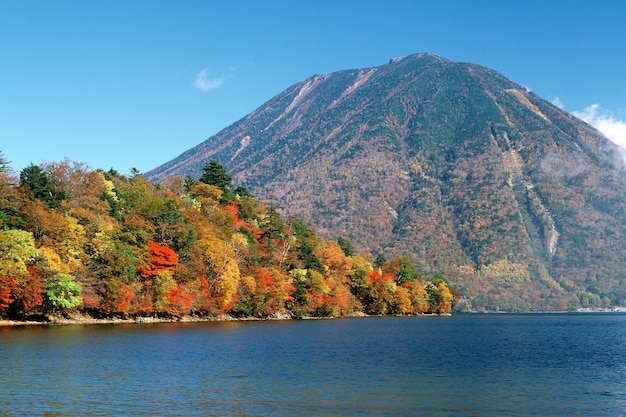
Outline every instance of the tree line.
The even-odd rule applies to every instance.
[[[17,176],[0,152],[0,317],[19,319],[82,315],[99,318],[152,316],[176,318],[187,316],[209,317],[227,314],[236,317],[339,317],[355,313],[378,314],[448,313],[452,308],[455,298],[445,278],[437,274],[426,280],[420,275],[409,256],[401,256],[388,261],[382,254],[373,259],[370,254],[356,253],[353,243],[341,237],[334,241],[324,240],[299,219],[281,217],[275,205],[255,199],[245,187],[233,185],[231,177],[218,162],[206,162],[201,178],[172,178],[160,184],[151,184],[135,169],[129,177],[116,171],[92,170],[84,164],[67,161],[27,166]]]

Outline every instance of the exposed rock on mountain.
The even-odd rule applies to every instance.
[[[156,182],[170,176],[199,176],[206,161],[217,160],[233,175],[234,182],[247,186],[253,193],[279,204],[285,214],[302,218],[326,238],[348,237],[361,249],[373,253],[410,254],[423,274],[443,273],[473,308],[514,310],[557,309],[624,304],[626,295],[626,251],[625,173],[618,149],[595,129],[490,69],[468,63],[455,63],[433,55],[420,54],[394,59],[382,66],[313,76],[285,90],[249,115],[171,161],[145,175]]]

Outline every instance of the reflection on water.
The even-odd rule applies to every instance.
[[[375,318],[274,322],[241,322],[0,328],[0,416],[108,416],[112,415],[217,416],[332,416],[362,415],[391,416],[602,416],[626,414],[626,314],[539,314],[535,315],[456,315],[451,317]]]

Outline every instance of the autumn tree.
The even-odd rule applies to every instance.
[[[371,263],[362,256],[357,255],[350,258],[352,266],[350,275],[350,279],[348,284],[351,292],[355,297],[356,301],[360,303],[364,300],[368,293],[369,284],[367,278],[368,274],[373,271],[373,267]],[[362,308],[362,304],[358,307]]]
[[[331,303],[332,298],[331,293],[331,287],[328,282],[321,273],[315,270],[295,269],[290,272],[290,279],[294,288],[294,312],[297,317],[310,316],[332,316],[333,314]]]
[[[106,307],[110,313],[126,315],[131,314],[151,314],[155,312],[170,315],[176,309],[167,294],[177,289],[177,282],[172,278],[178,263],[178,257],[175,251],[167,246],[151,241],[148,244],[144,260],[134,254],[133,248],[128,244],[114,239],[109,242],[113,245],[104,253],[100,255],[101,267],[111,275],[104,279],[104,299]]]
[[[406,288],[408,295],[411,304],[410,313],[415,314],[420,314],[429,312],[431,306],[429,296],[425,289],[423,284],[417,280],[403,284],[403,288]]]
[[[43,202],[38,200],[28,203],[27,208],[28,215],[25,221],[24,229],[32,233],[37,247],[52,269],[68,273],[73,273],[83,268],[83,262],[85,238],[84,227],[78,223],[77,219],[56,209],[51,209]]]
[[[450,312],[452,308],[452,304],[454,300],[447,282],[443,276],[439,274],[435,274],[432,280],[425,284],[425,290],[430,302],[430,312],[438,314],[442,314]]]
[[[36,248],[32,234],[28,232],[20,230],[6,230],[0,232],[0,314],[4,313],[15,301],[24,300],[26,309],[29,310],[36,305],[40,305],[38,297],[40,297],[40,287],[38,287],[37,277],[31,278],[29,268],[39,254]],[[32,294],[27,293],[32,290]]]
[[[292,294],[293,288],[289,283],[283,272],[274,268],[270,269],[264,268],[256,268],[253,270],[254,276],[246,276],[241,279],[238,292],[238,299],[235,305],[235,311],[241,313],[247,312],[251,315],[259,317],[265,317],[274,315],[286,308],[286,303],[293,300]]]
[[[283,218],[274,204],[257,201],[243,186],[232,190],[232,179],[219,164],[208,163],[202,181],[173,179],[162,185],[151,183],[140,175],[124,176],[115,171],[93,171],[83,164],[66,161],[30,167],[21,173],[20,184],[5,173],[0,160],[0,316],[20,317],[41,313],[66,314],[72,310],[97,316],[133,317],[150,315],[176,317],[187,315],[223,315],[266,317],[287,314],[297,317],[314,316],[339,317],[358,310],[373,314],[415,314],[431,310],[439,313],[449,311],[452,297],[446,282],[435,276],[426,286],[421,283],[419,273],[407,255],[388,262],[381,253],[373,266],[368,255],[355,255],[352,243],[343,238],[326,242],[302,221]],[[480,277],[502,270],[512,277],[524,269],[499,268],[495,263],[476,275]]]
[[[43,277],[41,268],[34,266],[28,266],[28,274],[21,277],[17,283],[18,287],[14,293],[14,301],[11,312],[14,316],[23,317],[31,313],[36,312],[39,307],[43,305],[44,289],[45,281]]]
[[[364,307],[366,311],[371,314],[386,314],[390,312],[397,286],[393,275],[378,270],[374,270],[367,275],[368,291],[365,299],[365,303]]]
[[[34,239],[31,233],[21,230],[6,230],[0,232],[0,276],[4,276],[14,278],[18,278],[27,274],[28,270],[27,268],[39,254],[38,250],[36,249]]]
[[[227,310],[231,309],[240,276],[239,266],[235,260],[235,254],[231,246],[222,240],[211,235],[207,235],[200,239],[197,244],[202,250],[202,259],[205,265],[205,269],[203,275],[208,279],[210,291],[215,299],[217,308],[223,310]]]
[[[176,269],[176,265],[178,265],[178,256],[174,250],[167,246],[153,241],[148,242],[148,259],[146,263],[146,266],[139,271],[144,278],[149,278],[159,274],[159,273],[167,271],[173,274]]]

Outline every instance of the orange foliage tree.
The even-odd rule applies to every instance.
[[[153,241],[148,242],[148,251],[149,255],[145,267],[139,268],[138,271],[143,278],[150,278],[155,276],[162,272],[170,271],[173,274],[178,264],[178,256],[174,250],[166,246]]]

